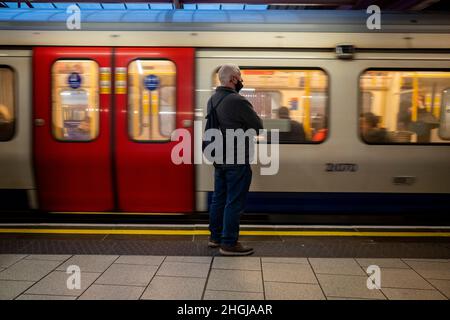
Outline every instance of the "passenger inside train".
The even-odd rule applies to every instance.
[[[371,112],[367,112],[362,115],[361,120],[361,133],[364,140],[369,143],[385,143],[389,142],[388,134],[385,128],[379,127],[380,118]]]
[[[414,132],[417,136],[417,143],[427,143],[431,142],[431,134],[432,130],[439,127],[439,121],[432,113],[427,110],[425,101],[425,97],[423,93],[417,94],[416,102],[417,110],[417,117],[416,121],[412,121],[412,106],[413,94],[409,93],[405,99],[401,101],[400,105],[400,109],[398,115],[398,127]]]
[[[252,103],[256,112],[261,118],[267,130],[279,129],[279,144],[301,144],[313,142],[319,143],[325,140],[327,133],[327,127],[328,123],[324,116],[327,112],[328,106],[328,76],[322,69],[310,70],[279,68],[246,68],[241,71],[246,79],[246,85],[241,94]],[[213,80],[217,87],[218,81],[216,73]],[[262,142],[264,138],[260,136],[258,141]],[[266,142],[271,142],[269,136]]]
[[[441,108],[444,90],[448,85],[448,73],[435,71],[420,71],[414,72],[402,71],[368,70],[361,76],[362,100],[362,108],[361,112],[367,120],[360,122],[360,133],[368,143],[418,143],[422,144],[445,143],[447,139],[439,132]],[[368,134],[368,129],[372,128],[371,132],[376,132],[375,136]],[[386,133],[382,132],[379,128],[384,128]]]
[[[290,118],[290,112],[288,108],[283,106],[278,109],[278,119],[284,119],[289,120],[289,131],[281,132],[280,130],[279,137],[279,143],[302,143],[306,141],[305,132],[303,126],[303,124]]]

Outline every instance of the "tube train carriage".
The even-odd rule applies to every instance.
[[[66,31],[64,10],[57,14],[43,10],[39,16],[0,9],[0,181],[0,205],[2,209],[37,209],[49,212],[108,212],[185,213],[206,211],[213,186],[212,166],[204,164],[173,165],[170,156],[176,142],[170,141],[170,133],[177,128],[186,128],[195,140],[193,120],[204,120],[207,99],[217,84],[216,71],[222,63],[235,63],[242,68],[245,87],[241,93],[250,100],[268,128],[280,128],[280,158],[278,174],[264,176],[256,164],[247,211],[281,213],[325,212],[332,213],[393,212],[449,213],[450,204],[450,15],[414,15],[382,14],[382,30],[367,30],[365,12],[251,12],[153,11],[144,15],[133,10],[95,13],[85,9],[81,30]]]

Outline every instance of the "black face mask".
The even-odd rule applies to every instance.
[[[243,84],[242,81],[237,80],[239,81],[235,84],[235,88],[236,92],[238,92],[243,88]]]

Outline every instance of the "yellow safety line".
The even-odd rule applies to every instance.
[[[14,233],[37,234],[90,234],[105,235],[109,234],[114,235],[201,235],[209,235],[209,230],[172,230],[150,229],[47,229],[36,228],[38,229],[0,228],[0,233]],[[363,231],[360,232],[356,231],[255,231],[243,230],[239,233],[242,235],[267,236],[332,236],[343,237],[347,236],[356,237],[450,237],[450,232],[409,232],[385,231],[381,232]]]

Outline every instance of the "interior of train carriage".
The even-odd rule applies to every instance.
[[[128,69],[129,81],[128,104],[129,108],[128,123],[129,137],[135,141],[169,141],[171,133],[175,129],[176,83],[176,68],[174,63],[168,60],[136,60],[131,62]],[[53,134],[56,139],[68,141],[90,141],[96,138],[99,133],[99,104],[98,100],[99,88],[99,68],[96,62],[79,60],[59,60],[52,66]],[[149,81],[155,81],[158,89],[148,91]],[[72,80],[71,77],[80,77]]]
[[[384,70],[367,70],[360,76],[360,112],[360,136],[366,143],[377,144],[404,143],[432,144],[447,143],[450,138],[448,129],[441,126],[447,110],[440,110],[449,108],[450,72],[438,71],[406,71]]]
[[[328,89],[328,76],[323,70],[315,69],[298,69],[274,68],[268,69],[248,68],[242,68],[241,73],[244,83],[244,88],[239,92],[251,102],[255,110],[262,120],[265,129],[279,129],[279,143],[319,143],[325,140],[327,135]],[[216,73],[213,80],[214,86],[219,86],[220,82]]]
[[[363,141],[370,144],[391,144],[402,143],[434,144],[449,143],[450,131],[445,120],[450,101],[450,71],[378,70],[369,70],[361,74],[359,82],[360,98],[360,135]],[[253,105],[256,111],[263,120],[265,129],[280,129],[280,143],[320,143],[326,139],[328,120],[328,76],[323,70],[243,68],[244,88],[241,92]],[[166,60],[154,61],[136,60],[129,65],[129,93],[128,98],[129,110],[128,123],[129,137],[136,141],[154,140],[165,141],[170,140],[170,134],[175,127],[176,101],[176,68],[173,62]],[[52,66],[53,134],[57,140],[88,141],[95,139],[99,133],[98,104],[99,82],[99,67],[94,61],[62,60]],[[14,122],[13,70],[1,67],[0,72],[1,87],[0,96],[0,139],[4,141],[12,138]],[[157,75],[158,90],[148,90],[145,82],[150,74]],[[216,73],[213,77],[213,85],[218,87],[219,81]],[[66,80],[80,74],[82,79]]]
[[[442,108],[447,109],[450,103],[449,93],[450,87],[450,71],[423,71],[367,70],[360,75],[360,114],[359,133],[363,141],[370,144],[431,144],[448,143],[450,136],[449,129],[440,123],[445,123],[446,113]],[[252,104],[264,123],[265,129],[280,129],[280,143],[320,143],[326,139],[328,132],[328,76],[323,70],[267,69],[242,69],[242,75],[245,85],[241,92]],[[217,73],[214,78],[215,86],[219,85]]]
[[[98,136],[99,120],[98,113],[99,105],[98,97],[99,89],[99,68],[97,63],[93,61],[84,60],[59,60],[54,63],[52,67],[52,98],[53,102],[52,123],[53,136],[58,140],[73,141],[89,141],[94,139]]]
[[[172,132],[175,128],[176,116],[176,66],[172,61],[166,60],[140,60],[139,59],[130,63],[128,69],[129,81],[128,104],[129,108],[128,125],[129,137],[136,141],[169,141]],[[149,90],[148,88],[152,89],[156,87],[160,89]]]

